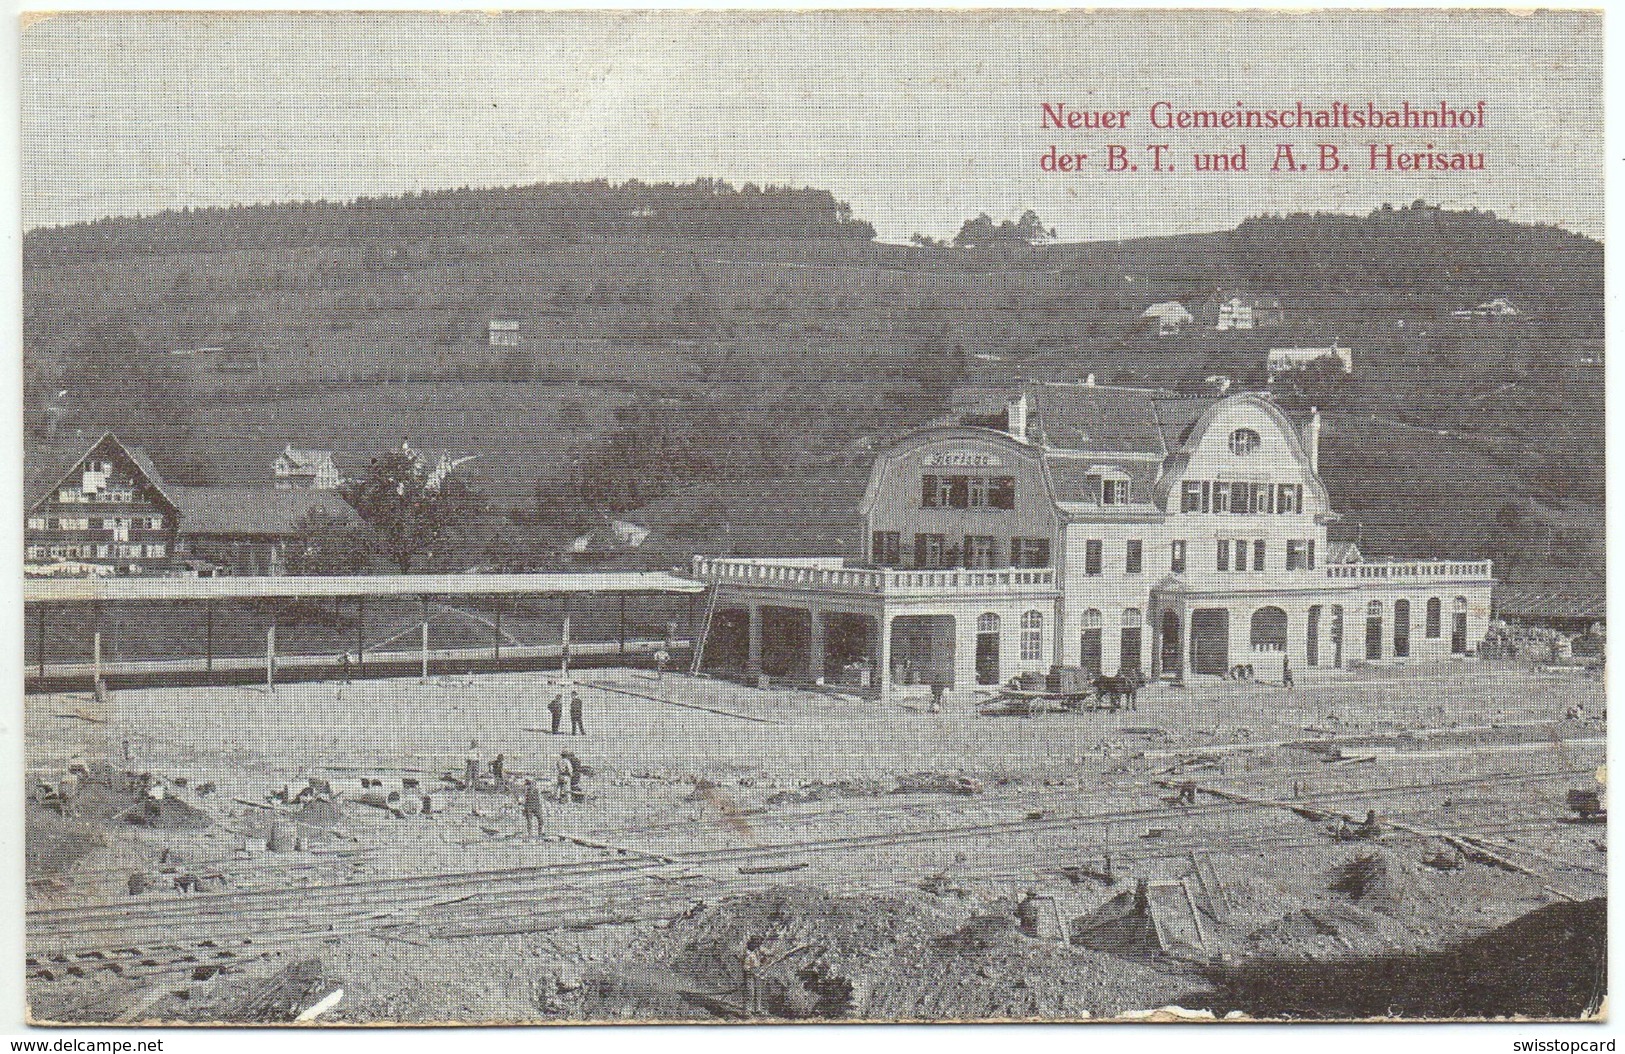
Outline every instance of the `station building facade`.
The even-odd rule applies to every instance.
[[[704,660],[712,666],[793,679],[863,681],[883,692],[900,684],[995,685],[1058,665],[1179,680],[1224,676],[1242,667],[1261,680],[1281,680],[1286,663],[1296,672],[1367,662],[1433,661],[1474,654],[1489,625],[1492,576],[1488,560],[1343,561],[1353,547],[1329,545],[1326,528],[1337,520],[1319,474],[1319,413],[1292,418],[1264,394],[1192,398],[1147,390],[1079,384],[1030,383],[986,416],[968,415],[913,432],[876,459],[862,504],[865,550],[863,560],[695,558],[695,573],[716,589]]]

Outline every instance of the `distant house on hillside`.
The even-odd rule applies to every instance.
[[[1151,304],[1147,307],[1140,317],[1147,320],[1155,320],[1158,325],[1158,336],[1176,336],[1184,327],[1191,324],[1194,319],[1189,310],[1180,301],[1169,301]]]
[[[1298,347],[1269,349],[1267,356],[1267,369],[1272,380],[1280,373],[1307,368],[1327,360],[1340,364],[1343,373],[1352,374],[1352,350],[1334,343],[1331,347]]]
[[[46,466],[28,490],[25,535],[25,574],[61,574],[65,564],[84,569],[83,573],[156,570],[170,561],[180,512],[172,492],[142,448],[125,445],[109,432],[76,458]]]
[[[1451,315],[1456,319],[1510,320],[1519,316],[1521,312],[1507,299],[1503,297],[1480,303],[1470,308],[1457,309]]]
[[[493,319],[488,322],[488,342],[491,347],[516,347],[520,345],[520,324],[517,320],[505,319]]]
[[[1274,297],[1251,297],[1233,296],[1224,300],[1216,293],[1201,308],[1198,314],[1201,324],[1218,332],[1241,331],[1275,327],[1284,324],[1284,310],[1279,299]]]
[[[431,490],[436,490],[450,473],[462,465],[477,459],[480,455],[454,455],[447,451],[421,451],[412,447],[408,441],[403,440],[402,451],[412,458],[418,469],[426,474],[426,487]]]
[[[1232,298],[1219,304],[1215,330],[1220,332],[1231,331],[1252,330],[1255,326],[1253,307],[1250,303],[1238,298]]]
[[[273,462],[272,467],[275,485],[279,489],[301,489],[334,490],[339,488],[342,482],[331,451],[294,448],[289,443]]]
[[[172,487],[180,514],[175,551],[182,561],[207,561],[229,574],[276,575],[286,573],[289,546],[297,540],[305,521],[318,519],[343,525],[359,525],[360,515],[334,491],[308,488],[288,489],[259,486]]]

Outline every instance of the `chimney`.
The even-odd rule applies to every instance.
[[[1029,405],[1026,392],[1024,388],[1019,395],[1007,403],[1007,432],[1016,439],[1023,442],[1027,441]]]
[[[1305,444],[1310,461],[1313,474],[1318,477],[1319,445],[1321,430],[1321,418],[1318,407],[1312,407],[1309,420],[1305,429]]]

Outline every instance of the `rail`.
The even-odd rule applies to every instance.
[[[1330,565],[1326,567],[1327,576],[1333,579],[1394,580],[1462,579],[1488,581],[1492,578],[1492,562],[1488,560],[1474,561],[1404,561]]]
[[[815,562],[695,557],[693,568],[694,577],[716,584],[742,584],[845,591],[873,594],[937,592],[944,593],[999,590],[1055,590],[1057,576],[1052,568],[943,569],[848,568],[833,560]]]

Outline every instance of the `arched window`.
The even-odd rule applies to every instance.
[[[1043,616],[1041,612],[1034,610],[1023,614],[1021,618],[1021,657],[1024,662],[1038,661],[1042,659],[1043,651]]]
[[[1454,599],[1453,606],[1454,613],[1459,614],[1465,614],[1468,609],[1467,597],[1459,596]]]
[[[1142,615],[1140,609],[1130,607],[1124,610],[1122,617],[1122,623],[1123,627],[1138,627],[1142,625]]]
[[[1082,617],[1082,628],[1087,629],[1097,629],[1101,628],[1102,622],[1102,614],[1098,609],[1090,608],[1085,611]],[[1037,615],[1036,611],[1028,614]]]
[[[1436,639],[1441,636],[1442,628],[1442,603],[1440,597],[1432,597],[1426,602],[1425,625],[1425,636],[1430,639]]]
[[[1253,650],[1282,651],[1286,650],[1287,632],[1287,615],[1283,609],[1273,606],[1264,606],[1255,611],[1251,619],[1250,634],[1250,645]]]
[[[1232,454],[1243,455],[1248,454],[1258,449],[1261,444],[1261,439],[1258,432],[1249,428],[1241,428],[1233,431],[1229,438],[1229,446]]]
[[[1403,658],[1409,656],[1410,625],[1411,621],[1409,600],[1397,599],[1393,606],[1393,649],[1395,657]]]
[[[1368,605],[1368,617],[1375,618],[1381,618],[1383,614],[1383,605],[1381,601],[1373,600]]]
[[[1000,617],[995,613],[985,613],[978,617],[976,627],[978,633],[998,633],[1000,629]]]

